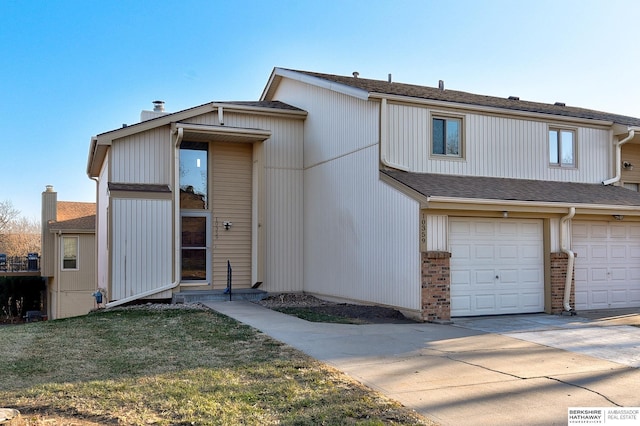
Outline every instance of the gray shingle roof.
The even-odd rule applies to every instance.
[[[295,70],[288,70],[361,89],[371,93],[395,95],[481,106],[528,112],[548,114],[586,119],[603,120],[629,126],[640,126],[640,118],[631,117],[570,106],[564,106],[481,95],[447,89],[443,90],[437,88],[379,80],[342,76]]]
[[[423,173],[415,173],[392,170],[384,170],[380,172],[427,197],[432,196],[477,199],[542,202],[552,202],[576,204],[612,205],[629,206],[640,206],[640,193],[616,186],[607,186],[600,184],[543,181],[505,178],[465,176]]]

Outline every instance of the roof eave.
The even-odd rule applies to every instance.
[[[365,90],[344,84],[317,77],[291,70],[275,67],[262,95],[261,100],[274,100],[273,98],[278,86],[283,78],[286,78],[329,90],[347,95],[362,100],[369,100],[369,92]]]
[[[537,112],[525,111],[508,108],[492,107],[475,104],[469,104],[457,102],[436,100],[402,95],[398,95],[374,92],[369,93],[370,99],[385,99],[392,101],[445,108],[452,108],[470,111],[515,116],[519,117],[536,118],[547,120],[551,117],[556,121],[587,123],[593,125],[608,127],[612,126],[615,122],[604,120],[592,119]]]

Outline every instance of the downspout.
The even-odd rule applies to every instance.
[[[635,130],[631,129],[628,134],[628,136],[621,140],[615,143],[615,154],[616,174],[613,178],[606,180],[601,183],[604,185],[609,185],[618,182],[621,178],[621,146],[633,138],[635,134]]]
[[[53,319],[60,319],[60,303],[61,293],[60,278],[62,270],[63,255],[64,247],[62,239],[62,231],[58,230],[57,235],[58,233],[57,248],[58,246],[57,254],[57,258],[55,259],[57,271],[56,290],[57,294],[56,301],[56,310],[55,315]]]
[[[380,161],[384,166],[395,169],[403,171],[408,172],[410,171],[408,167],[390,162],[386,158],[386,152],[388,144],[388,138],[387,134],[388,128],[387,100],[388,99],[382,97],[380,107],[380,133],[379,137],[380,143]]]
[[[178,225],[180,218],[179,187],[179,149],[184,133],[184,128],[178,128],[176,131],[177,134],[174,149],[174,225],[174,281],[170,284],[122,299],[105,304],[106,308],[114,307],[175,288],[179,285],[180,281],[179,270],[180,266],[179,262],[180,258],[180,234]]]
[[[568,255],[568,259],[566,276],[564,297],[563,302],[564,310],[568,312],[574,312],[570,305],[571,288],[575,257],[575,253],[566,247],[567,232],[566,232],[569,226],[568,221],[574,217],[575,213],[575,207],[570,207],[569,212],[566,216],[562,217],[560,221],[560,243],[562,252]]]

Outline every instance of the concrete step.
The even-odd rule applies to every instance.
[[[240,288],[236,289],[232,289],[231,295],[225,292],[225,290],[206,290],[200,291],[196,290],[188,291],[183,291],[173,294],[172,303],[180,304],[181,303],[193,303],[205,301],[218,301],[241,300],[256,301],[261,300],[267,297],[268,293],[262,290],[250,288]]]

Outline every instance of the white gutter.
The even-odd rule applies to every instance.
[[[635,129],[629,129],[628,136],[621,140],[615,143],[615,154],[616,174],[613,178],[606,180],[601,183],[604,185],[609,185],[620,181],[621,177],[621,146],[633,138],[635,134]]]
[[[560,243],[562,252],[568,255],[568,259],[563,304],[565,311],[570,312],[574,311],[570,305],[571,287],[573,276],[573,272],[575,257],[575,253],[566,247],[566,243],[569,226],[569,221],[575,216],[575,207],[571,207],[568,214],[560,219]]]
[[[407,172],[411,172],[408,167],[391,162],[386,159],[387,148],[388,144],[388,138],[387,134],[388,128],[387,100],[388,99],[382,97],[380,105],[380,133],[379,137],[380,143],[380,161],[384,166],[395,169]]]
[[[106,308],[114,307],[162,292],[173,289],[180,284],[179,270],[180,268],[180,232],[179,228],[180,218],[179,187],[179,149],[184,133],[182,128],[176,129],[176,142],[174,148],[174,237],[174,281],[171,283],[162,287],[149,290],[126,298],[104,304]]]

